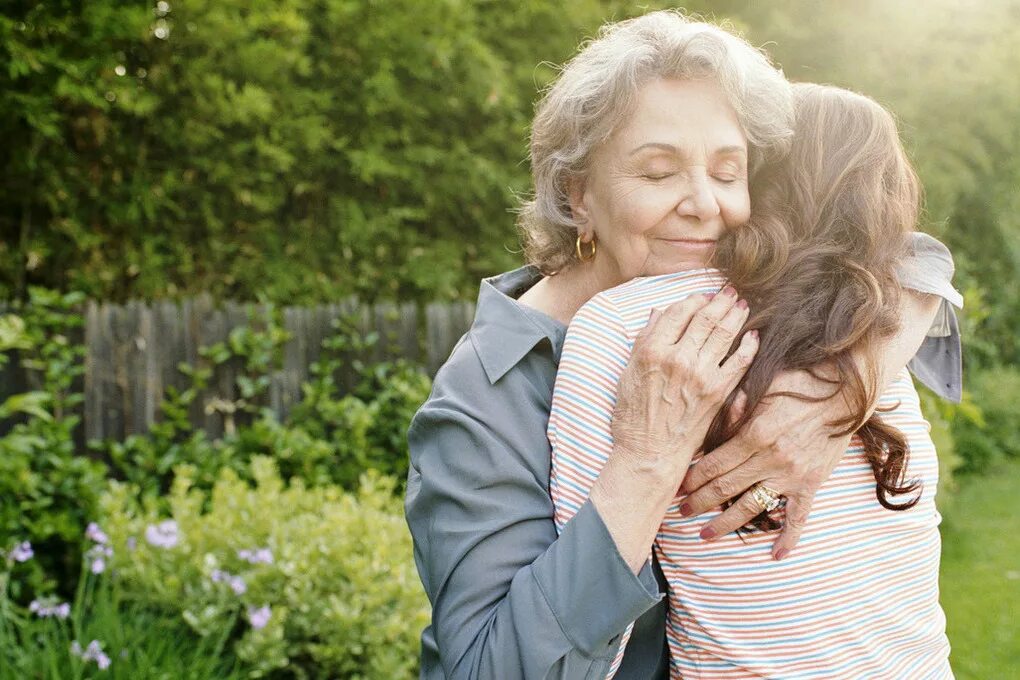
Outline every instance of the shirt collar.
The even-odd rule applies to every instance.
[[[529,265],[482,280],[470,337],[476,352],[491,383],[495,383],[522,360],[543,338],[549,341],[555,358],[561,351],[566,328],[554,319],[538,311],[521,304],[516,299],[543,277],[535,267]]]

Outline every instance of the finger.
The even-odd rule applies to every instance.
[[[714,518],[703,527],[699,535],[704,540],[712,540],[735,531],[746,524],[763,511],[750,492],[746,491],[737,501],[718,516]]]
[[[760,480],[765,476],[760,457],[755,457],[727,471],[708,477],[708,481],[689,494],[681,504],[680,511],[683,516],[694,516],[718,506],[741,493]],[[708,463],[709,467],[706,474],[710,475],[726,468],[713,465],[709,460],[714,458],[719,449],[703,457],[692,469]],[[730,460],[723,461],[723,466],[729,466]]]
[[[697,312],[690,321],[690,325],[679,339],[684,346],[693,349],[695,353],[699,352],[711,334],[737,301],[737,295],[734,287],[728,286],[713,297],[710,302]]]
[[[708,454],[704,456],[694,465],[689,468],[679,489],[681,494],[690,494],[700,489],[710,482],[732,471],[751,459],[754,454],[759,453],[759,449],[747,435],[747,426],[736,435]]]
[[[747,405],[747,393],[742,389],[737,389],[735,396],[730,406],[727,416],[728,426],[732,427],[745,413]]]
[[[727,312],[712,330],[699,351],[699,359],[711,368],[717,368],[733,347],[734,340],[738,335],[749,314],[749,306],[746,300],[739,299]]]
[[[710,304],[708,295],[693,295],[681,301],[670,305],[660,312],[646,326],[648,341],[662,347],[672,347],[685,332],[695,314]]]
[[[722,382],[723,392],[728,395],[743,378],[754,359],[760,346],[758,330],[753,330],[743,334],[735,352],[722,363],[719,378]]]
[[[773,556],[777,561],[787,557],[797,544],[806,525],[811,511],[814,495],[812,494],[787,497],[785,512],[784,526],[779,537],[773,545]]]

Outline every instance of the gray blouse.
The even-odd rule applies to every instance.
[[[408,433],[411,457],[404,511],[414,542],[414,560],[432,606],[432,623],[422,632],[421,677],[431,680],[446,678],[602,678],[615,654],[623,629],[632,621],[637,621],[617,678],[667,678],[665,579],[654,559],[635,576],[623,560],[592,503],[586,502],[557,538],[548,486],[551,454],[546,431],[555,376],[566,327],[516,300],[541,277],[535,268],[525,267],[482,281],[474,321],[437,374],[430,397],[413,418]],[[939,395],[958,402],[961,388],[960,337],[953,305],[962,307],[962,299],[952,286],[953,260],[944,244],[920,232],[914,236],[914,255],[905,259],[899,273],[902,286],[943,297],[942,306],[922,347],[908,365],[915,376]]]

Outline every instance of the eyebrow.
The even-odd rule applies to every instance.
[[[680,153],[680,148],[672,144],[657,142],[650,142],[641,145],[632,150],[629,155],[632,156],[647,148],[653,148],[672,153]],[[717,148],[713,153],[722,155],[727,154],[737,153],[747,156],[747,151],[745,147],[736,145],[730,145]]]

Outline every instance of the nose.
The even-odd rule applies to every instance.
[[[688,178],[676,207],[677,212],[684,216],[694,217],[703,222],[717,217],[720,213],[719,203],[712,189],[709,178],[703,173],[691,173]]]

